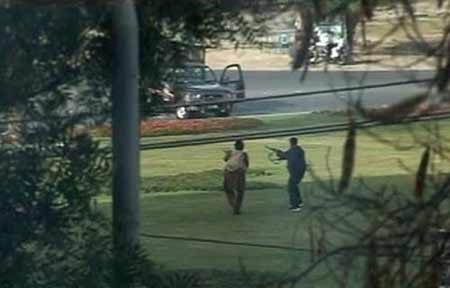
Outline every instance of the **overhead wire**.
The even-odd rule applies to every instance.
[[[429,83],[434,79],[430,78],[425,78],[423,79],[416,79],[383,83],[366,85],[360,86],[362,85],[329,89],[316,90],[312,91],[296,92],[284,94],[273,95],[249,98],[243,98],[227,100],[202,101],[190,102],[184,102],[176,104],[166,105],[162,106],[165,108],[174,108],[190,106],[205,106],[210,105],[232,103],[230,104],[262,101],[289,98],[296,98],[307,97],[315,95],[324,94],[330,94],[337,93],[354,91],[358,90],[375,89],[397,86],[416,84],[420,84]]]
[[[342,123],[327,124],[293,128],[241,133],[218,136],[211,136],[194,139],[190,139],[170,141],[164,141],[153,143],[144,143],[140,145],[140,150],[146,150],[171,148],[229,142],[238,139],[254,140],[279,137],[284,137],[298,135],[306,135],[322,133],[330,133],[348,130],[348,122]],[[243,99],[237,99],[229,101],[208,101],[195,103],[195,105],[210,105],[216,103],[233,103],[252,102],[283,98],[304,97],[313,95],[335,93],[369,89],[373,89],[403,85],[426,83],[433,79],[414,79],[409,80],[361,86],[347,87],[321,90],[300,92]],[[406,118],[399,122],[387,123],[382,123],[371,120],[364,120],[356,122],[356,127],[360,129],[372,127],[398,124],[408,122],[439,120],[450,118],[450,112],[443,112],[426,115],[417,115]],[[88,117],[99,116],[95,114],[86,114],[82,115],[77,115],[72,117],[79,117],[81,116]],[[57,117],[48,117],[48,119],[64,119],[72,116],[59,116]],[[28,119],[13,121],[17,122],[24,122]],[[9,122],[0,120],[0,124],[4,124]],[[172,107],[179,107],[179,105],[171,106]]]
[[[213,239],[208,239],[202,238],[181,236],[161,235],[146,233],[140,233],[141,237],[147,238],[162,239],[167,240],[188,241],[209,244],[217,244],[237,246],[253,247],[262,248],[267,248],[284,250],[306,252],[310,252],[312,249],[297,247],[289,246],[272,244],[268,244],[245,242],[229,241]]]
[[[318,125],[294,128],[254,132],[240,133],[221,136],[214,136],[192,139],[169,141],[165,141],[153,143],[145,143],[140,145],[140,150],[147,150],[162,149],[201,145],[222,143],[234,141],[237,139],[253,140],[293,136],[308,135],[322,133],[332,133],[336,132],[347,131],[350,123],[344,122],[340,122],[342,123]],[[409,123],[438,120],[450,119],[450,111],[442,112],[423,115],[410,116],[398,122],[384,123],[378,121],[368,120],[357,121],[355,124],[357,129],[362,129],[383,126],[388,126]]]
[[[164,105],[160,108],[165,108],[169,109],[174,108],[190,106],[203,106],[229,103],[234,104],[263,101],[276,99],[309,97],[310,96],[324,94],[331,94],[336,93],[370,89],[375,89],[398,86],[415,84],[428,83],[434,79],[430,78],[425,78],[423,79],[416,79],[383,83],[378,84],[362,85],[329,89],[325,89],[312,91],[296,92],[284,94],[279,94],[259,97],[225,100],[205,101],[201,101],[190,103],[183,102],[178,104]],[[104,117],[108,115],[108,113],[82,113],[74,115],[64,115],[44,117],[40,119],[0,119],[0,125],[31,122],[36,121],[58,120],[69,119],[73,117],[96,117],[100,116]]]

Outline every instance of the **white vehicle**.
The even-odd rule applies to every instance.
[[[346,43],[346,32],[344,23],[340,22],[323,22],[316,25],[314,28],[313,40],[309,49],[310,63],[318,63],[323,62],[344,64],[345,62],[348,51]]]

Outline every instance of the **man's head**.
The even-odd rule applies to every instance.
[[[293,146],[297,146],[298,142],[298,139],[295,137],[293,137],[289,139],[290,145]]]
[[[235,141],[234,146],[236,150],[243,150],[244,148],[244,142],[240,139],[239,139]]]

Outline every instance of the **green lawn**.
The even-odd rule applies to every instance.
[[[145,233],[278,245],[309,248],[308,226],[312,220],[313,208],[320,204],[323,194],[318,182],[308,172],[302,185],[306,206],[302,212],[296,214],[287,210],[286,173],[284,163],[274,164],[268,160],[265,145],[287,149],[287,138],[246,141],[246,149],[250,155],[251,167],[248,178],[249,188],[245,196],[242,216],[232,216],[221,189],[222,149],[231,147],[232,143],[227,143],[190,147],[144,151],[141,155],[142,192],[141,207],[141,231]],[[148,248],[151,258],[171,269],[210,269],[224,271],[239,270],[242,263],[249,271],[276,273],[298,271],[309,264],[309,252],[295,252],[277,249],[267,249],[250,247],[200,243],[185,241],[148,238],[142,238],[143,245]],[[405,127],[389,127],[375,128],[370,131],[405,148],[400,151],[378,141],[366,131],[358,131],[355,177],[352,193],[366,194],[368,189],[362,189],[358,179],[363,179],[371,188],[397,186],[407,193],[413,185],[413,178],[423,148],[416,144],[416,139],[433,141],[431,130],[438,124],[432,122]],[[345,133],[329,133],[317,135],[300,137],[300,143],[305,149],[308,162],[314,173],[327,183],[332,179],[338,179],[340,174],[342,145],[345,139]],[[297,121],[308,124],[330,120],[341,121],[342,117],[330,118],[314,115],[309,119],[304,115],[263,118],[268,127],[281,127]],[[432,156],[433,172],[448,171],[448,162]],[[439,125],[442,137],[449,137],[450,121],[440,121]],[[323,274],[330,275],[323,264],[315,275]],[[350,238],[333,239],[337,242],[356,241]],[[322,283],[327,283],[333,279],[325,277]],[[410,128],[415,128],[416,134],[410,134]],[[361,277],[361,273],[354,273],[355,278]]]
[[[240,133],[278,129],[302,127],[313,125],[326,124],[340,122],[346,121],[346,119],[341,112],[331,113],[324,113],[280,115],[263,115],[251,118],[256,118],[263,123],[259,126],[250,130],[242,129],[235,129],[226,131],[204,134],[180,135],[166,136],[144,137],[140,140],[142,144],[149,143],[155,143],[169,141],[191,139],[202,138],[206,136],[219,136]],[[246,116],[238,118],[250,118]],[[104,140],[110,142],[105,137]]]
[[[420,140],[433,139],[427,131],[435,126],[432,122],[404,126],[375,128],[368,130],[359,131],[357,137],[357,152],[355,176],[363,176],[403,175],[411,173],[402,166],[413,168],[418,165],[420,159],[417,154],[421,152],[421,148],[413,138],[419,138]],[[159,176],[169,176],[189,173],[188,177],[200,182],[203,177],[195,177],[222,168],[223,149],[232,148],[232,143],[222,143],[217,144],[189,147],[143,151],[141,155],[141,173],[144,178]],[[322,177],[339,176],[340,171],[342,146],[345,140],[346,133],[340,132],[315,135],[306,135],[299,138],[300,143],[305,150],[308,162],[316,174]],[[249,181],[259,180],[283,185],[286,177],[284,163],[274,164],[268,160],[267,155],[266,145],[283,149],[288,149],[288,138],[283,138],[246,141],[246,147],[251,159],[251,168],[259,171]],[[398,150],[378,141],[372,135],[382,135],[384,139],[392,141],[406,149]],[[282,121],[286,124],[282,127],[291,127],[295,120],[283,119],[274,121],[268,124],[273,127]],[[450,121],[440,121],[440,131],[448,131]],[[409,130],[417,126],[416,136],[410,134]],[[441,159],[433,158],[437,164]],[[312,179],[307,174],[306,181]],[[326,115],[325,119],[329,120]],[[339,121],[343,120],[342,116]]]

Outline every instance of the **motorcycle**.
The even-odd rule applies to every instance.
[[[316,28],[313,35],[312,43],[309,48],[309,59],[310,63],[314,64],[318,64],[322,62],[328,63],[339,64],[345,64],[347,51],[344,39],[341,37],[337,37],[336,34],[331,31],[323,31],[318,28]]]

